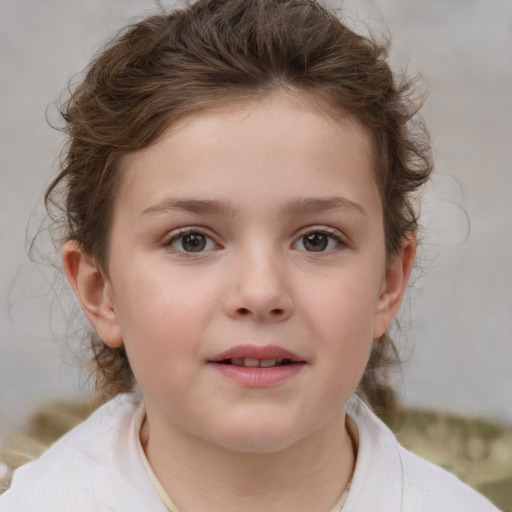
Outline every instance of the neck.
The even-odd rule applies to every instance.
[[[355,462],[355,456],[352,442],[345,425],[345,411],[338,414],[318,431],[283,450],[269,453],[252,453],[233,451],[200,439],[186,432],[171,428],[159,428],[158,424],[152,424],[149,415],[141,437],[149,462],[164,488],[181,512],[203,510],[227,512],[245,510],[252,512],[330,511],[341,495],[349,482]]]

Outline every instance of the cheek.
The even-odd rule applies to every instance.
[[[346,272],[319,283],[315,286],[304,286],[301,295],[302,299],[300,306],[306,313],[312,326],[338,337],[344,343],[352,343],[356,344],[363,339],[368,338],[372,341],[373,325],[377,310],[380,284],[379,279],[368,274]]]
[[[355,274],[360,277],[356,280],[351,273],[331,282],[331,284],[309,289],[309,300],[305,297],[301,305],[302,309],[308,312],[304,316],[313,335],[318,349],[319,358],[318,363],[322,365],[322,374],[326,376],[326,382],[333,393],[339,393],[339,389],[354,389],[359,381],[368,361],[373,341],[373,332],[378,296],[378,279],[361,279],[362,274]]]
[[[191,322],[191,318],[195,317],[210,304],[214,303],[214,288],[207,289],[196,275],[177,269],[170,269],[160,262],[143,261],[138,265],[135,260],[131,265],[125,267],[122,278],[117,280],[116,295],[116,303],[121,322],[126,329],[137,328],[138,323],[153,331],[161,328],[168,332],[173,325],[177,327],[182,323],[188,323],[190,328],[194,328],[195,322]]]
[[[192,352],[197,353],[200,336],[206,322],[218,301],[215,300],[213,290],[198,292],[198,285],[176,275],[165,275],[156,270],[137,273],[128,271],[124,275],[130,275],[131,279],[123,279],[115,291],[120,300],[116,303],[116,311],[128,356],[137,379],[141,380],[145,377],[137,374],[154,373],[156,377],[161,369],[177,372],[183,371],[178,362]]]

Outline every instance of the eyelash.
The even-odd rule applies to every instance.
[[[200,228],[188,227],[177,232],[163,241],[162,246],[171,250],[181,256],[199,254],[219,247],[219,244],[209,235]],[[203,238],[205,246],[196,251],[186,251],[183,246],[185,236],[195,235]],[[174,244],[181,239],[182,248],[174,247]],[[215,246],[205,248],[209,242]]]
[[[339,250],[347,246],[347,242],[343,240],[338,231],[331,228],[323,227],[310,227],[303,231],[292,245],[292,248],[310,253],[319,254],[330,253],[334,251]],[[181,256],[197,254],[200,254],[220,247],[214,239],[200,228],[193,227],[189,227],[176,232],[162,243],[164,247],[169,249]],[[319,243],[326,242],[325,248],[320,245],[320,250],[309,250],[304,246],[307,242],[306,237],[312,237],[314,236],[327,237]],[[185,236],[195,235],[202,238],[195,241],[199,243],[199,250],[186,250],[183,246]],[[182,239],[181,248],[173,246]],[[310,238],[309,242],[314,244],[313,238]],[[302,243],[303,249],[297,246]],[[332,247],[332,241],[336,244]]]
[[[342,237],[338,231],[334,229],[325,227],[311,227],[302,232],[298,239],[294,243],[292,247],[302,251],[315,254],[321,254],[330,253],[341,249],[347,247],[347,242]],[[316,235],[325,236],[327,239],[327,246],[319,251],[303,249],[299,249],[296,245],[300,243],[304,244],[306,237]],[[328,247],[334,240],[335,246],[333,247]]]

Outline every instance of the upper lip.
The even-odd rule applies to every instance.
[[[303,362],[304,359],[292,352],[281,347],[273,345],[260,346],[247,344],[249,345],[239,345],[231,348],[210,358],[210,362],[218,362],[231,359],[249,358],[262,360],[279,359],[288,359],[292,362]]]

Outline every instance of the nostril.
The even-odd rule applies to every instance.
[[[240,308],[239,311],[240,314],[243,315],[247,315],[249,312],[250,311],[246,308]]]
[[[278,308],[275,309],[271,310],[271,314],[275,316],[278,316],[283,314],[285,310]]]

